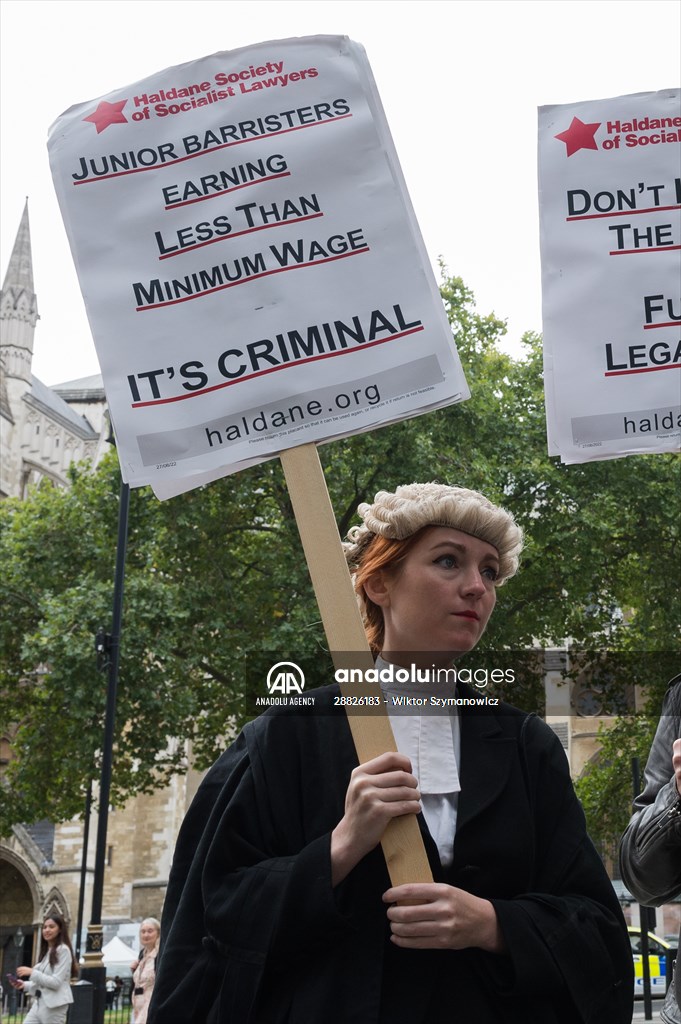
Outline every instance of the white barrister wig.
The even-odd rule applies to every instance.
[[[363,503],[357,508],[363,524],[352,528],[348,533],[348,543],[343,544],[350,567],[356,567],[361,561],[362,554],[375,535],[402,541],[427,526],[448,526],[484,540],[497,549],[500,561],[499,575],[496,582],[498,586],[516,573],[523,544],[522,530],[508,511],[494,504],[477,491],[430,482],[408,484],[397,487],[395,492],[378,491],[372,504]]]

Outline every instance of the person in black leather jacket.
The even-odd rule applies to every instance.
[[[660,906],[670,901],[681,893],[681,674],[671,680],[663,703],[661,715],[645,769],[643,790],[634,800],[634,812],[620,843],[620,863],[622,879],[638,901],[643,905]],[[675,988],[677,1004],[681,1005],[681,971],[675,971]]]

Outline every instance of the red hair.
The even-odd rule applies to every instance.
[[[400,540],[374,535],[369,543],[359,554],[353,574],[353,583],[355,591],[360,601],[366,635],[373,654],[379,654],[383,646],[384,636],[384,621],[382,609],[371,600],[365,590],[364,584],[373,576],[381,572],[394,573],[421,535],[421,529],[410,537]]]

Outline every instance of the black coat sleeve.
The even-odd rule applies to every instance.
[[[161,939],[154,989],[148,1015],[149,1024],[176,1024],[179,1018],[188,1023],[206,1021],[222,976],[222,969],[219,958],[204,940],[206,936],[203,905],[202,874],[215,829],[248,769],[248,753],[246,740],[242,734],[214,765],[200,786],[186,815],[178,836],[161,920]]]
[[[564,1002],[564,1020],[581,1024],[630,1024],[633,998],[633,963],[623,915],[610,880],[588,836],[583,812],[572,786],[566,756],[553,731],[537,719],[529,719],[523,742],[527,781],[536,824],[534,890],[509,900],[493,900],[508,952],[505,983],[509,991],[543,994],[557,1006]]]
[[[206,1024],[213,1010],[221,1020],[244,1023],[251,1018],[266,965],[285,976],[287,957],[300,956],[361,925],[343,906],[342,887],[334,890],[331,884],[330,831],[343,814],[333,793],[317,801],[318,815],[301,806],[304,793],[315,791],[311,777],[304,786],[306,770],[316,759],[296,733],[296,723],[265,716],[250,724],[203,782],[179,834],[162,922],[164,938],[149,1020],[151,1024]],[[323,730],[315,729],[306,743],[323,742]],[[343,794],[347,782],[339,777],[338,794]]]

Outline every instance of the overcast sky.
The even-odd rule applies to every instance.
[[[46,142],[49,125],[72,104],[97,98],[169,66],[261,41],[313,34],[345,34],[365,45],[429,254],[435,267],[439,257],[474,290],[479,310],[509,320],[508,349],[515,353],[524,330],[542,330],[536,171],[537,107],[677,87],[681,79],[681,5],[675,0],[500,0],[381,0],[285,2],[212,0],[124,0],[84,2],[1,0],[1,48],[0,267],[4,276],[26,197],[29,201],[35,284],[41,318],[36,334],[33,372],[48,385],[98,372],[98,364],[49,171]]]

